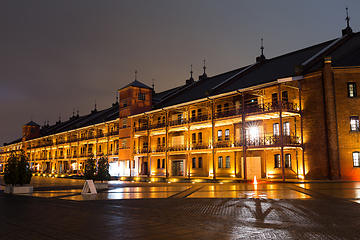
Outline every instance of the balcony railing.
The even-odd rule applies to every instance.
[[[178,120],[174,120],[170,121],[170,125],[169,123],[170,126],[175,126],[182,125],[188,123],[188,120],[184,119],[176,119]]]
[[[183,151],[187,150],[187,149],[186,145],[175,145],[170,147],[169,146],[169,151]]]
[[[149,126],[147,125],[143,125],[145,126],[135,127],[135,132],[142,131],[144,131],[149,130]]]
[[[151,124],[149,128],[150,130],[153,129],[163,128],[167,126],[166,125],[165,123],[157,123],[155,124]]]
[[[208,149],[210,148],[209,144],[201,143],[193,143],[192,146],[193,151],[195,149]]]
[[[247,106],[245,106],[244,111],[245,115],[246,114],[261,112],[278,110],[280,109],[280,106],[278,102],[269,102],[267,103],[259,104]],[[294,111],[299,111],[299,106],[298,104],[286,101],[281,101],[281,107],[283,110]]]
[[[150,153],[150,149],[146,148],[143,148],[139,149],[134,149],[133,153],[136,154],[146,153]]]
[[[195,116],[190,118],[190,122],[197,122],[206,121],[211,119],[211,115],[202,115],[198,116]]]
[[[157,146],[156,148],[152,148],[152,152],[165,152],[166,151],[166,147],[162,146]]]

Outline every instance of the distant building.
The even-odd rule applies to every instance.
[[[4,164],[11,151],[23,149],[29,157],[32,171],[59,174],[81,174],[84,170],[84,162],[91,153],[95,157],[106,156],[110,159],[111,175],[120,176],[233,178],[248,179],[256,178],[303,179],[360,179],[360,129],[359,125],[360,107],[360,97],[356,94],[360,83],[360,33],[353,33],[349,27],[344,29],[341,37],[271,59],[266,59],[262,51],[254,64],[210,77],[205,72],[196,82],[192,77],[182,86],[159,93],[136,80],[119,90],[119,102],[107,109],[100,111],[94,110],[91,114],[84,116],[73,116],[69,120],[50,126],[40,126],[32,122],[23,126],[23,137],[7,145],[0,148],[0,163]]]

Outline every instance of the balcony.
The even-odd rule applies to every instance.
[[[233,116],[237,115],[241,115],[241,109],[234,109],[230,110],[226,110],[218,112],[216,112],[214,118],[224,118]]]
[[[191,120],[189,122],[193,123],[196,122],[206,121],[211,119],[211,115],[201,115],[199,116],[195,116],[189,119]]]
[[[247,139],[246,142],[246,146],[251,146],[249,147],[256,146],[263,146],[276,145],[280,145],[281,143],[281,137],[279,136],[270,136],[266,137],[257,138]],[[300,145],[301,143],[300,138],[295,136],[283,136],[283,144],[286,145]]]
[[[170,125],[169,123],[170,126],[175,126],[187,124],[189,122],[185,119],[178,119],[176,120],[170,121]]]
[[[139,127],[135,127],[134,131],[136,132],[149,130],[149,129],[148,125],[146,125]]]
[[[166,147],[164,146],[157,146],[157,147],[152,149],[152,151],[153,153],[164,152],[166,151]]]
[[[134,149],[133,153],[135,154],[139,154],[150,153],[150,149],[146,148],[143,148],[139,149]]]
[[[106,137],[107,136],[110,136],[119,135],[119,130],[115,131],[114,131],[107,133]]]
[[[169,146],[169,151],[183,151],[187,150],[187,149],[186,145],[175,145],[170,147]]]
[[[149,129],[152,130],[150,129],[155,129],[162,128],[166,127],[166,124],[164,123],[156,123],[158,124],[154,124],[150,125]]]
[[[210,148],[209,144],[201,143],[193,143],[192,146],[192,150],[203,149],[208,149]]]
[[[278,111],[280,108],[280,106],[278,102],[268,102],[268,103],[249,105],[251,106],[245,106],[244,111],[245,114],[249,114],[261,112],[272,111]],[[281,108],[286,111],[292,111],[299,112],[299,105],[296,103],[294,103],[286,101],[281,101]]]

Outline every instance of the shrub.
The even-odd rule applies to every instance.
[[[101,157],[98,161],[98,172],[97,170],[96,180],[103,182],[103,181],[110,180],[109,168],[109,164],[108,159],[107,157]]]
[[[85,171],[84,178],[86,179],[90,179],[95,180],[96,167],[96,163],[94,157],[93,159],[93,155],[92,155],[86,160],[85,165]]]
[[[28,159],[23,150],[18,154],[17,154],[13,152],[8,159],[7,163],[5,165],[4,180],[5,184],[15,185],[18,184],[22,185],[25,184],[29,184],[31,180],[32,176],[32,174],[29,166]]]

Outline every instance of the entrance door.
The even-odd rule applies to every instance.
[[[177,161],[172,161],[172,176],[183,176],[184,172],[183,160],[175,160]]]
[[[143,162],[141,165],[141,175],[148,175],[148,163],[147,162]]]
[[[255,175],[257,179],[260,179],[261,177],[261,157],[246,157],[246,163],[247,179],[250,180],[254,179],[254,177]],[[242,161],[243,163],[243,159],[242,157]]]

